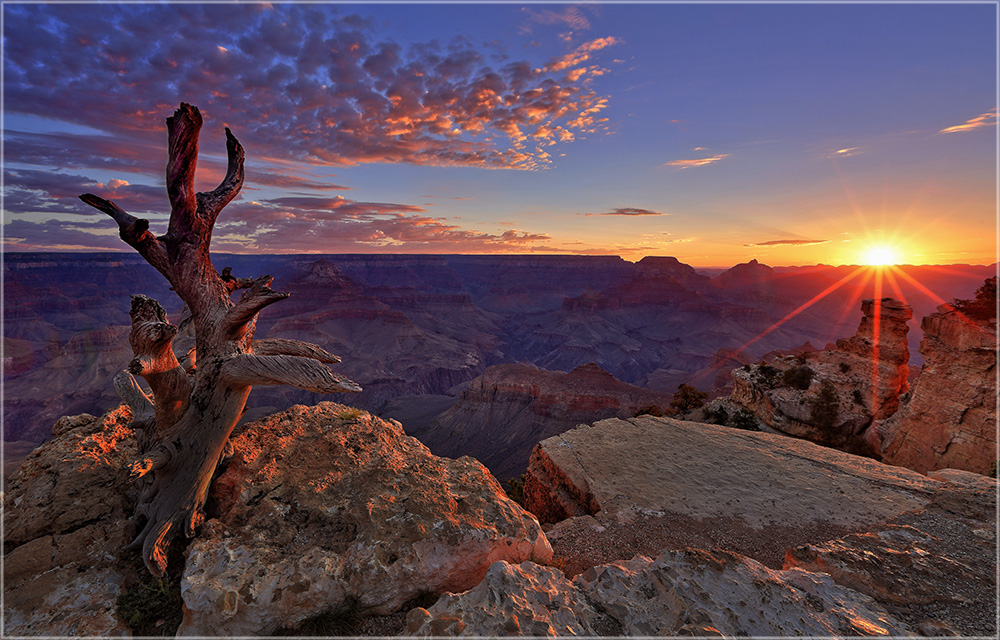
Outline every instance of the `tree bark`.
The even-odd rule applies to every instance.
[[[236,278],[227,267],[219,274],[210,260],[209,249],[214,224],[223,208],[240,192],[244,178],[244,149],[227,127],[228,172],[220,185],[211,192],[195,193],[193,188],[202,116],[196,107],[184,103],[167,121],[168,139],[167,190],[171,211],[167,233],[158,237],[149,232],[149,222],[130,215],[110,201],[91,194],[80,195],[81,200],[112,217],[118,224],[120,237],[165,277],[185,304],[185,317],[180,326],[193,326],[195,344],[177,360],[172,343],[180,328],[171,324],[157,301],[136,294],[132,299],[130,342],[134,356],[126,371],[115,377],[116,389],[133,411],[134,426],[141,427],[140,458],[131,465],[131,473],[146,483],[135,512],[139,533],[128,548],[141,548],[146,566],[157,577],[166,570],[168,545],[179,532],[191,538],[204,517],[202,511],[211,479],[253,384],[287,384],[320,392],[358,392],[360,386],[326,368],[322,363],[337,363],[340,359],[315,345],[293,340],[253,340],[257,314],[267,306],[286,298],[288,294],[271,290],[272,277]],[[152,391],[152,398],[145,394],[132,376],[143,376]],[[231,302],[230,295],[241,289],[245,291],[238,303]]]

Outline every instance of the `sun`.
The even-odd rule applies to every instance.
[[[897,264],[899,257],[899,252],[895,249],[891,247],[883,245],[875,245],[868,248],[863,255],[863,263],[872,266],[883,266]]]

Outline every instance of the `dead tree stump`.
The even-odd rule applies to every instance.
[[[167,191],[172,210],[166,235],[154,236],[147,220],[135,218],[110,201],[91,194],[80,195],[81,200],[112,217],[118,223],[120,237],[166,278],[183,302],[194,330],[195,346],[178,361],[171,344],[179,328],[169,323],[162,307],[155,300],[138,294],[132,298],[130,343],[134,356],[127,369],[114,378],[117,391],[133,410],[134,425],[142,429],[140,443],[141,459],[134,462],[130,470],[147,484],[134,511],[140,531],[129,548],[141,547],[145,564],[155,576],[166,571],[168,545],[179,532],[191,538],[204,517],[202,511],[212,476],[253,385],[286,384],[318,392],[360,392],[360,386],[323,366],[340,360],[316,345],[287,339],[253,340],[257,314],[264,308],[289,296],[271,289],[272,277],[235,278],[225,268],[220,275],[211,262],[209,250],[214,223],[222,209],[240,192],[244,178],[244,149],[227,127],[228,173],[215,191],[195,193],[193,186],[202,116],[197,108],[184,103],[166,121],[168,133]],[[137,384],[134,375],[144,377],[153,393],[151,399]],[[244,290],[238,302],[229,299],[236,290]]]

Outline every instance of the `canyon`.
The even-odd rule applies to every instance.
[[[316,342],[345,360],[339,369],[365,389],[350,403],[378,413],[399,396],[458,396],[462,386],[495,364],[528,363],[542,369],[568,372],[591,361],[620,381],[670,394],[683,382],[722,395],[731,368],[752,361],[773,350],[795,348],[807,342],[821,346],[849,333],[858,300],[874,292],[874,281],[860,277],[835,288],[799,313],[795,311],[851,273],[844,267],[771,268],[755,261],[736,266],[710,278],[673,258],[649,257],[632,264],[615,256],[217,255],[214,261],[240,275],[273,274],[276,288],[292,293],[286,302],[266,310],[259,319],[258,335]],[[174,318],[181,306],[160,276],[139,257],[129,254],[7,253],[4,262],[4,439],[11,453],[18,456],[49,437],[49,426],[62,415],[99,413],[118,401],[109,380],[132,357],[126,340],[130,294],[141,293],[159,300]],[[925,285],[936,297],[902,277],[897,282],[917,318],[933,313],[940,302],[967,296],[996,268],[953,264],[950,268],[905,267],[908,277]],[[325,397],[299,389],[261,388],[251,393],[246,419],[255,419],[295,403],[314,404]],[[914,364],[919,365],[920,327],[912,319],[908,341]]]

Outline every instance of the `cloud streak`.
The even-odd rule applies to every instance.
[[[967,131],[996,125],[998,116],[997,108],[995,108],[971,119],[962,124],[945,128],[939,131],[939,133],[951,133]]]
[[[794,246],[800,246],[822,244],[829,243],[831,240],[782,239],[780,240],[773,240],[755,243],[749,243],[742,245],[748,247],[756,247],[779,246],[785,245]]]
[[[666,162],[664,166],[670,166],[679,167],[683,169],[702,166],[706,166],[712,164],[730,156],[730,154],[719,154],[717,155],[706,158],[677,160]]]
[[[599,213],[587,213],[586,216],[656,216],[669,215],[665,213],[647,209],[628,207],[616,208],[609,212]]]

